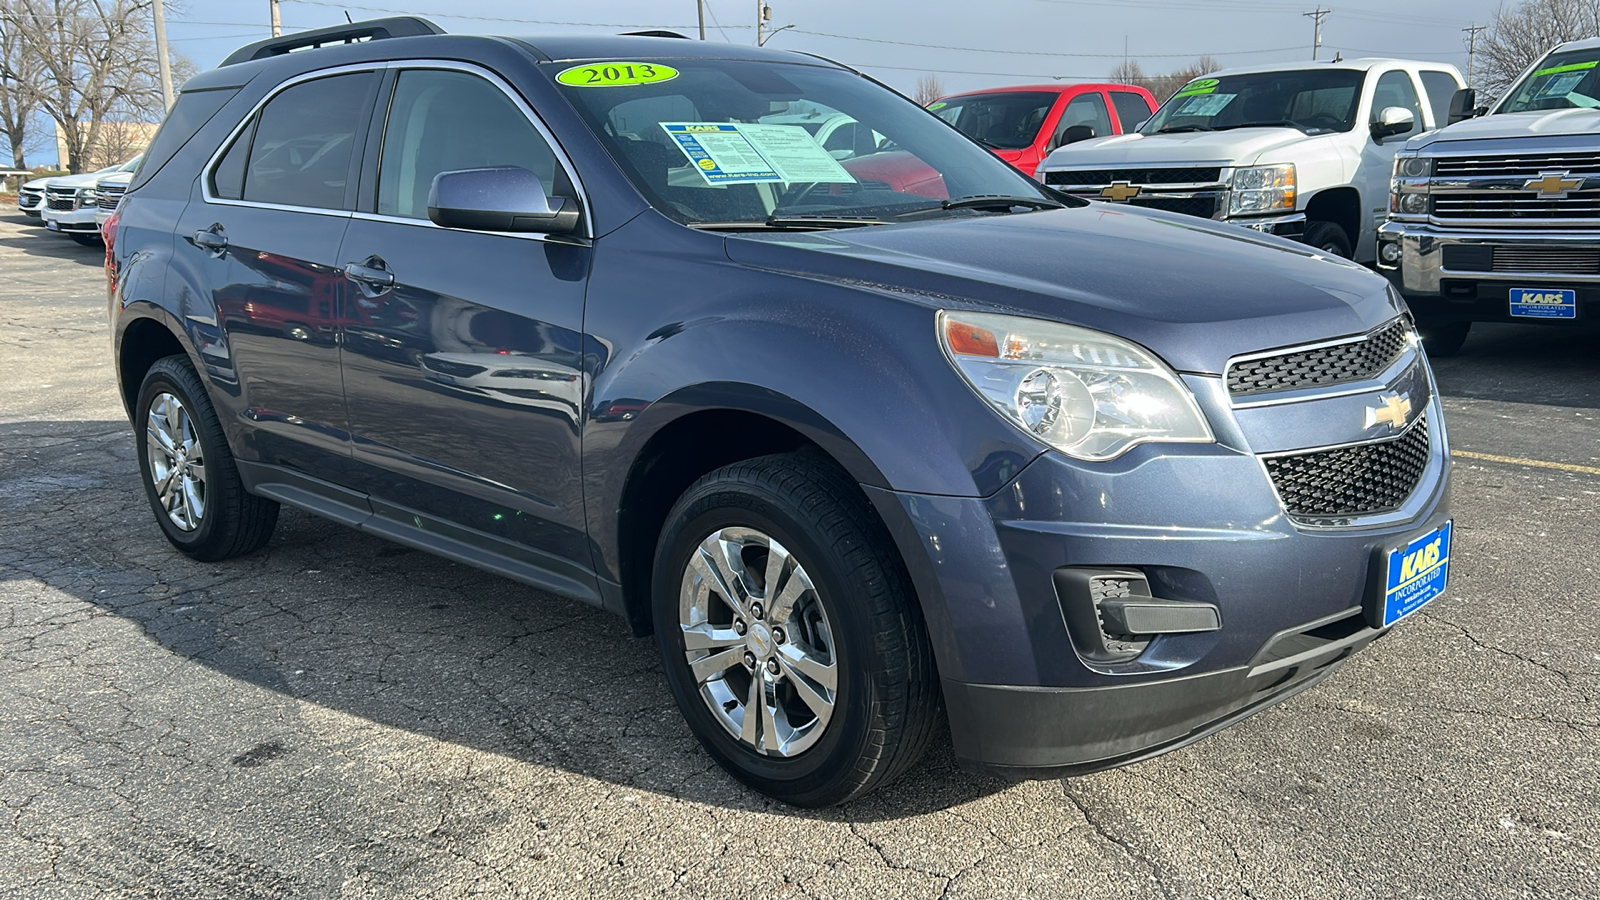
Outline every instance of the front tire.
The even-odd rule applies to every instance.
[[[146,495],[161,530],[176,548],[199,561],[218,561],[247,554],[268,543],[280,511],[277,502],[246,493],[213,406],[195,370],[185,356],[177,355],[160,359],[148,370],[140,389],[134,416],[137,454]]]
[[[1309,223],[1304,236],[1304,243],[1321,251],[1346,259],[1351,259],[1353,255],[1349,236],[1341,226],[1330,222],[1318,221]]]
[[[727,466],[700,478],[674,505],[657,547],[653,589],[655,630],[669,685],[690,727],[707,752],[729,773],[757,791],[797,806],[824,807],[864,795],[902,775],[922,756],[937,718],[937,680],[920,610],[894,545],[853,482],[827,461],[807,453],[763,457]]]

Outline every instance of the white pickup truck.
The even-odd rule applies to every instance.
[[[1565,329],[1600,324],[1600,38],[1559,45],[1530,67],[1489,113],[1410,140],[1396,157],[1390,220],[1380,231],[1379,267],[1398,283],[1416,318],[1430,354],[1447,355],[1460,347],[1473,321],[1540,323]],[[1474,105],[1472,98],[1462,98],[1462,113]]]
[[[1323,251],[1370,264],[1376,260],[1376,229],[1385,221],[1395,152],[1411,136],[1445,124],[1452,98],[1464,85],[1457,69],[1443,64],[1392,59],[1357,59],[1228,69],[1196,79],[1175,93],[1137,133],[1079,142],[1055,150],[1041,165],[1035,177],[1049,187],[1086,198],[1131,204],[1231,222],[1268,233],[1299,239]]]

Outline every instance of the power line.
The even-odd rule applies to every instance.
[[[993,54],[1050,57],[1094,58],[1117,59],[1124,58],[1124,54],[1112,53],[1072,53],[1056,51],[1032,51],[955,46],[863,37],[795,28],[796,33],[839,39],[871,43],[934,49],[989,53]],[[1213,56],[1233,56],[1290,52],[1296,47],[1207,53]],[[1163,54],[1138,54],[1139,58],[1184,58],[1204,55],[1199,53],[1167,53]]]

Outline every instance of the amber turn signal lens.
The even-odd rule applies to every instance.
[[[995,358],[1000,357],[998,341],[994,333],[988,330],[960,322],[954,319],[946,319],[946,339],[951,351],[957,354]]]

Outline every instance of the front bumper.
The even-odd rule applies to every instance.
[[[1055,777],[1119,766],[1185,745],[1311,686],[1387,630],[1370,625],[1369,611],[1382,589],[1374,581],[1385,553],[1448,520],[1448,441],[1438,400],[1430,392],[1424,408],[1434,437],[1426,470],[1401,509],[1332,528],[1290,520],[1258,455],[1307,445],[1321,418],[1347,419],[1373,396],[1358,395],[1276,406],[1233,406],[1194,377],[1188,379],[1217,431],[1218,444],[1160,448],[1147,444],[1110,463],[1082,464],[1050,452],[1036,459],[1002,490],[988,498],[933,497],[867,489],[890,526],[917,587],[940,669],[956,755],[966,765],[1017,777]],[[1218,610],[1220,629],[1155,635],[1134,659],[1105,661],[1084,650],[1083,623],[1055,578],[1059,570],[1114,569],[1142,572],[1154,597]]]
[[[1532,270],[1515,270],[1450,268],[1445,260],[1449,248],[1485,248],[1492,255],[1495,248],[1514,250],[1526,257],[1530,252],[1600,250],[1600,234],[1592,231],[1532,232],[1445,229],[1423,222],[1389,221],[1378,230],[1379,249],[1378,268],[1387,273],[1408,298],[1441,295],[1449,282],[1493,282],[1534,286],[1559,282],[1600,287],[1600,274],[1567,273]]]
[[[99,226],[97,219],[98,207],[89,206],[70,211],[45,210],[44,217],[51,229],[63,233],[77,233],[98,234]]]
[[[1297,240],[1303,239],[1307,226],[1307,216],[1303,212],[1285,215],[1271,216],[1238,217],[1224,219],[1226,222],[1260,232]]]

